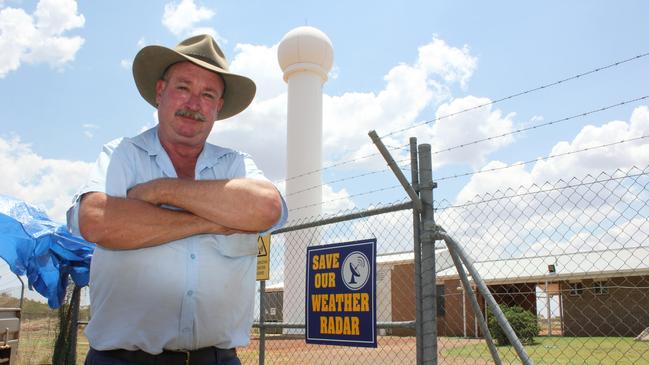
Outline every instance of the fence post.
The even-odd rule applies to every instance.
[[[517,354],[524,365],[533,365],[534,363],[526,352],[522,344],[497,303],[488,288],[486,284],[473,265],[472,261],[464,251],[464,249],[447,234],[443,230],[438,233],[439,237],[445,241],[448,247],[454,251],[456,255],[460,258],[472,277],[478,289],[482,294],[485,300],[485,322],[486,320],[488,311],[487,308],[491,309],[497,321],[508,339],[514,348]]]
[[[422,307],[421,300],[422,296],[421,281],[421,253],[420,230],[421,221],[419,212],[413,208],[413,245],[415,272],[415,287],[416,319],[415,323],[416,327],[416,345],[417,365],[421,365],[423,360],[422,345]],[[412,185],[418,194],[419,176],[417,146],[417,137],[410,137],[410,144],[411,166],[411,179]]]
[[[259,365],[264,365],[265,361],[265,299],[265,280],[260,280],[260,297],[259,301],[260,305],[259,328],[259,354],[258,359]]]
[[[422,292],[422,338],[423,344],[422,348],[423,364],[437,365],[437,307],[435,254],[434,249],[436,232],[437,228],[434,220],[433,205],[433,188],[431,150],[430,144],[423,144],[418,146],[419,159],[420,193],[422,204],[422,228],[420,233],[422,274],[421,278]]]
[[[416,338],[416,352],[417,364],[421,365],[425,357],[423,348],[425,344],[423,318],[426,318],[422,308],[424,306],[421,285],[422,280],[421,271],[422,256],[421,253],[421,223],[420,214],[423,209],[423,203],[419,193],[415,188],[420,180],[417,159],[417,145],[416,138],[410,138],[411,161],[412,186],[408,181],[397,164],[394,160],[376,132],[372,130],[368,134],[387,163],[411,199],[413,207],[413,234],[415,261],[415,270],[416,318],[415,322]],[[427,362],[427,364],[437,365],[436,352],[437,345],[436,324],[436,300],[434,291],[435,287],[434,240],[432,243],[433,294],[433,325],[434,331],[432,340],[428,340],[433,344],[434,363]],[[432,219],[432,189],[434,184],[432,180],[430,149],[430,145],[428,145],[428,165],[421,164],[428,167],[428,171],[430,191],[430,216]],[[433,220],[431,227],[436,228]],[[429,234],[432,240],[433,233]]]
[[[67,364],[76,364],[76,360],[77,358],[76,354],[77,340],[78,324],[80,305],[80,294],[81,288],[74,283],[74,287],[70,304],[70,320],[69,327],[70,325],[69,338],[69,346],[68,355],[66,356]]]
[[[394,160],[376,132],[377,131],[371,130],[368,134],[387,163],[404,189],[411,199],[417,211],[421,211],[422,207],[422,203],[414,188],[410,184],[405,176],[397,164]]]
[[[470,300],[474,314],[474,316],[480,324],[486,342],[495,364],[500,365],[502,364],[486,321],[482,314],[475,294],[471,288],[469,280],[465,272],[460,259],[452,246],[448,246],[448,249],[462,283],[463,289],[463,305],[464,307],[465,296],[468,291],[468,296]],[[476,332],[476,338],[477,336],[477,330]]]

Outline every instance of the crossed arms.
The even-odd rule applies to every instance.
[[[153,246],[194,235],[208,233],[217,234],[250,233],[267,230],[279,219],[282,207],[281,198],[277,190],[271,183],[266,181],[242,178],[227,180],[190,180],[170,178],[163,178],[137,185],[129,190],[126,198],[113,197],[101,192],[86,193],[82,198],[79,210],[79,228],[84,238],[110,249],[133,249]],[[162,208],[161,205],[169,205],[182,209],[178,210]]]

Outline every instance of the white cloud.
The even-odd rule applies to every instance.
[[[485,139],[489,137],[512,132],[514,113],[510,113],[504,116],[500,110],[492,110],[489,99],[468,96],[440,105],[435,116],[439,119],[432,126],[427,128],[428,136],[422,139],[432,141],[431,147],[433,151],[441,151],[467,142]],[[458,164],[467,164],[473,166],[482,165],[489,154],[513,142],[513,136],[507,136],[486,141],[467,147],[453,150],[435,155],[434,161],[436,166],[453,163]],[[460,113],[461,111],[470,109],[480,105],[486,106]]]
[[[237,44],[235,47],[235,54],[230,63],[230,70],[235,73],[241,74],[252,78],[257,86],[257,92],[255,98],[256,102],[265,101],[287,92],[287,86],[283,79],[283,75],[280,67],[277,61],[277,44],[269,46],[246,44]]]
[[[126,70],[130,71],[132,66],[133,60],[132,58],[125,58],[121,60],[120,61],[120,67],[121,67]],[[136,42],[137,49],[141,49],[147,46],[146,41],[144,37],[142,37]]]
[[[634,142],[623,143],[573,154],[553,159],[542,160],[536,163],[531,173],[535,181],[553,180],[565,177],[565,171],[570,171],[571,175],[578,176],[600,171],[606,171],[617,168],[642,167],[649,165],[649,144],[645,138]],[[611,121],[599,127],[591,125],[584,127],[571,142],[560,142],[555,145],[549,155],[563,154],[591,147],[599,146],[649,135],[649,109],[646,105],[635,109],[632,113],[629,122],[619,121]]]
[[[99,126],[93,124],[87,123],[82,125],[83,130],[83,134],[86,138],[91,139],[94,137],[94,130],[98,130],[99,128]]]
[[[324,145],[326,158],[332,160],[344,160],[355,159],[377,152],[366,133],[374,128],[381,135],[411,127],[419,122],[425,109],[451,99],[450,84],[457,82],[465,86],[477,66],[477,59],[471,55],[467,46],[460,49],[451,46],[434,36],[431,42],[419,48],[418,58],[411,64],[398,64],[384,76],[385,88],[377,93],[348,92],[340,96],[324,96]],[[422,140],[432,141],[438,149],[476,137],[481,137],[496,130],[511,128],[513,114],[503,117],[501,112],[488,107],[466,115],[443,119],[402,133],[382,137],[384,144],[394,146],[408,145],[408,137],[414,134]],[[483,161],[485,156],[511,141],[503,140],[498,144],[482,145],[465,155],[450,154],[444,159],[435,160],[437,164],[453,162],[475,164]],[[466,97],[440,105],[437,115],[444,115],[490,100],[482,98]],[[374,168],[385,165],[381,158],[374,158],[360,163],[369,168]],[[396,160],[408,159],[406,149],[392,152]],[[359,164],[352,164],[356,169]]]
[[[644,139],[552,158],[543,158],[530,167],[519,165],[497,171],[473,175],[457,196],[454,208],[444,209],[436,215],[437,221],[472,251],[472,255],[481,259],[527,255],[542,255],[598,249],[606,249],[645,244],[649,233],[642,221],[646,221],[644,205],[649,196],[646,191],[646,177],[622,178],[630,174],[640,176],[640,172],[649,165],[649,145]],[[548,156],[571,152],[649,135],[649,107],[641,106],[634,110],[628,122],[614,121],[598,126],[586,126],[570,141],[559,142],[549,151]],[[482,170],[509,167],[505,162],[491,161]]]
[[[162,24],[171,32],[178,37],[185,37],[198,34],[210,34],[220,43],[226,42],[213,28],[204,26],[197,26],[198,23],[212,19],[216,13],[214,10],[204,6],[199,6],[192,0],[182,0],[179,2],[172,2],[165,4]]]
[[[461,49],[447,45],[445,41],[434,36],[432,42],[421,47],[418,50],[419,55],[417,63],[418,68],[425,70],[429,74],[436,74],[442,77],[448,83],[458,82],[464,88],[477,67],[477,58],[471,56],[468,45],[464,45]]]
[[[0,166],[3,166],[3,179],[0,179],[0,191],[4,194],[18,198],[45,209],[49,216],[54,220],[60,223],[65,223],[65,212],[72,201],[72,197],[85,180],[92,164],[87,162],[47,159],[42,157],[33,152],[30,146],[22,142],[17,137],[6,139],[0,137]]]
[[[506,163],[499,161],[491,161],[478,171],[482,171],[503,168],[503,169],[493,173],[480,173],[473,175],[470,180],[457,195],[456,202],[460,204],[472,200],[476,195],[483,194],[520,186],[529,186],[534,182],[532,176],[525,169],[524,165],[508,168]]]
[[[240,114],[232,118],[217,122],[212,133],[209,138],[210,142],[244,151],[252,155],[258,165],[270,179],[277,180],[285,177],[286,161],[286,85],[283,80],[279,66],[276,59],[276,45],[268,47],[245,44],[238,44],[235,48],[236,53],[232,59],[230,66],[231,71],[247,76],[254,80],[257,86],[257,94],[250,107]]]
[[[329,79],[334,80],[338,79],[340,72],[340,68],[336,65],[334,65],[330,71],[328,75]]]
[[[37,21],[36,26],[39,30],[48,35],[58,35],[67,30],[83,27],[85,20],[84,15],[77,15],[77,5],[76,1],[70,0],[40,0],[35,11],[34,15]]]
[[[190,29],[186,35],[188,37],[192,36],[197,35],[207,34],[211,36],[221,45],[227,43],[227,41],[221,37],[215,29],[210,27],[197,27]]]
[[[78,13],[76,0],[40,0],[33,15],[29,15],[22,9],[7,7],[0,10],[0,52],[3,56],[0,60],[0,79],[8,73],[17,70],[23,62],[35,64],[40,63],[46,63],[55,68],[60,68],[74,59],[77,52],[84,43],[84,39],[78,36],[70,37],[62,35],[68,30],[83,27],[85,20],[84,16]]]
[[[337,161],[354,159],[378,152],[367,135],[368,130],[375,129],[390,131],[414,125],[424,109],[450,98],[449,82],[467,82],[475,68],[475,58],[469,54],[467,47],[459,50],[434,37],[430,44],[423,46],[418,59],[411,64],[398,64],[384,76],[385,87],[377,92],[347,92],[337,96],[323,95],[323,143],[325,166]],[[286,95],[287,87],[277,62],[277,45],[267,46],[240,44],[235,47],[236,52],[231,64],[231,70],[248,76],[256,82],[258,89],[257,96],[251,107],[239,116],[216,124],[214,132],[210,137],[211,142],[237,148],[251,153],[261,167],[271,179],[285,178],[286,122]],[[487,107],[462,117],[450,118],[416,132],[424,139],[440,134],[437,144],[440,148],[458,142],[511,128],[513,114],[503,116],[500,111]],[[447,154],[447,162],[467,162],[461,159],[469,156],[468,162],[475,165],[483,162],[486,155],[511,141],[504,139],[477,147],[466,156],[457,154]],[[462,108],[490,101],[484,98],[466,97],[441,105],[439,113],[453,112]],[[378,157],[347,165],[356,168],[378,168],[386,165],[382,158]],[[385,145],[400,146],[408,143],[408,133],[384,138]],[[410,158],[405,149],[394,153],[397,160]],[[430,60],[422,58],[432,56],[444,59],[433,66]]]
[[[148,123],[145,124],[141,126],[138,132],[138,134],[143,132],[157,125],[158,123],[158,116],[157,109],[152,112],[152,120]]]
[[[123,59],[121,60],[120,61],[120,66],[125,69],[128,70],[130,70],[132,65],[132,60],[128,59]]]
[[[324,215],[339,214],[343,211],[348,211],[356,207],[353,201],[349,198],[349,194],[344,187],[338,191],[334,191],[332,187],[325,184],[322,188],[322,199],[324,203],[322,209]]]
[[[633,166],[642,167],[649,165],[649,144],[644,140],[617,144],[602,148],[598,148],[572,154],[569,153],[592,147],[604,145],[635,138],[645,135],[649,135],[649,108],[645,106],[640,106],[633,111],[629,122],[619,121],[613,121],[606,123],[599,127],[591,125],[584,127],[571,142],[563,141],[556,144],[549,152],[548,156],[567,154],[556,158],[544,158],[535,163],[529,171],[522,165],[491,173],[475,174],[458,195],[457,202],[463,202],[468,201],[478,194],[535,183],[540,185],[547,181],[554,181],[575,176],[584,176],[588,174],[597,174],[602,171],[629,168]],[[508,165],[498,161],[490,161],[482,170],[505,167]]]

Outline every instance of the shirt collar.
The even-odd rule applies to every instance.
[[[197,165],[197,171],[199,172],[206,168],[210,168],[214,166],[218,161],[222,157],[226,155],[234,152],[233,150],[215,145],[208,143],[206,143],[201,153],[198,158]]]
[[[132,138],[132,142],[137,146],[147,152],[150,156],[154,156],[160,154],[163,150],[159,140],[157,130],[158,130],[157,125],[151,128]]]
[[[145,131],[132,139],[133,143],[140,148],[144,150],[151,156],[158,155],[165,152],[160,142],[158,134],[158,125]],[[236,153],[233,149],[226,148],[209,143],[206,143],[201,153],[198,158],[197,165],[197,171],[213,167],[221,157],[231,153]]]

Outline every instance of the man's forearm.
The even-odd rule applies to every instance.
[[[279,219],[282,207],[281,198],[278,191],[270,182],[250,179],[210,180],[158,179],[136,186],[129,191],[128,196],[144,200],[156,205],[166,204],[181,208],[194,214],[218,224],[232,228],[247,231],[263,231],[269,228]]]
[[[217,224],[188,212],[178,211],[162,208],[140,200],[125,198],[118,198],[95,192],[86,194],[82,199],[79,214],[79,224],[81,233],[85,239],[110,249],[134,249],[158,245],[197,234],[210,233],[230,234],[238,231]]]

